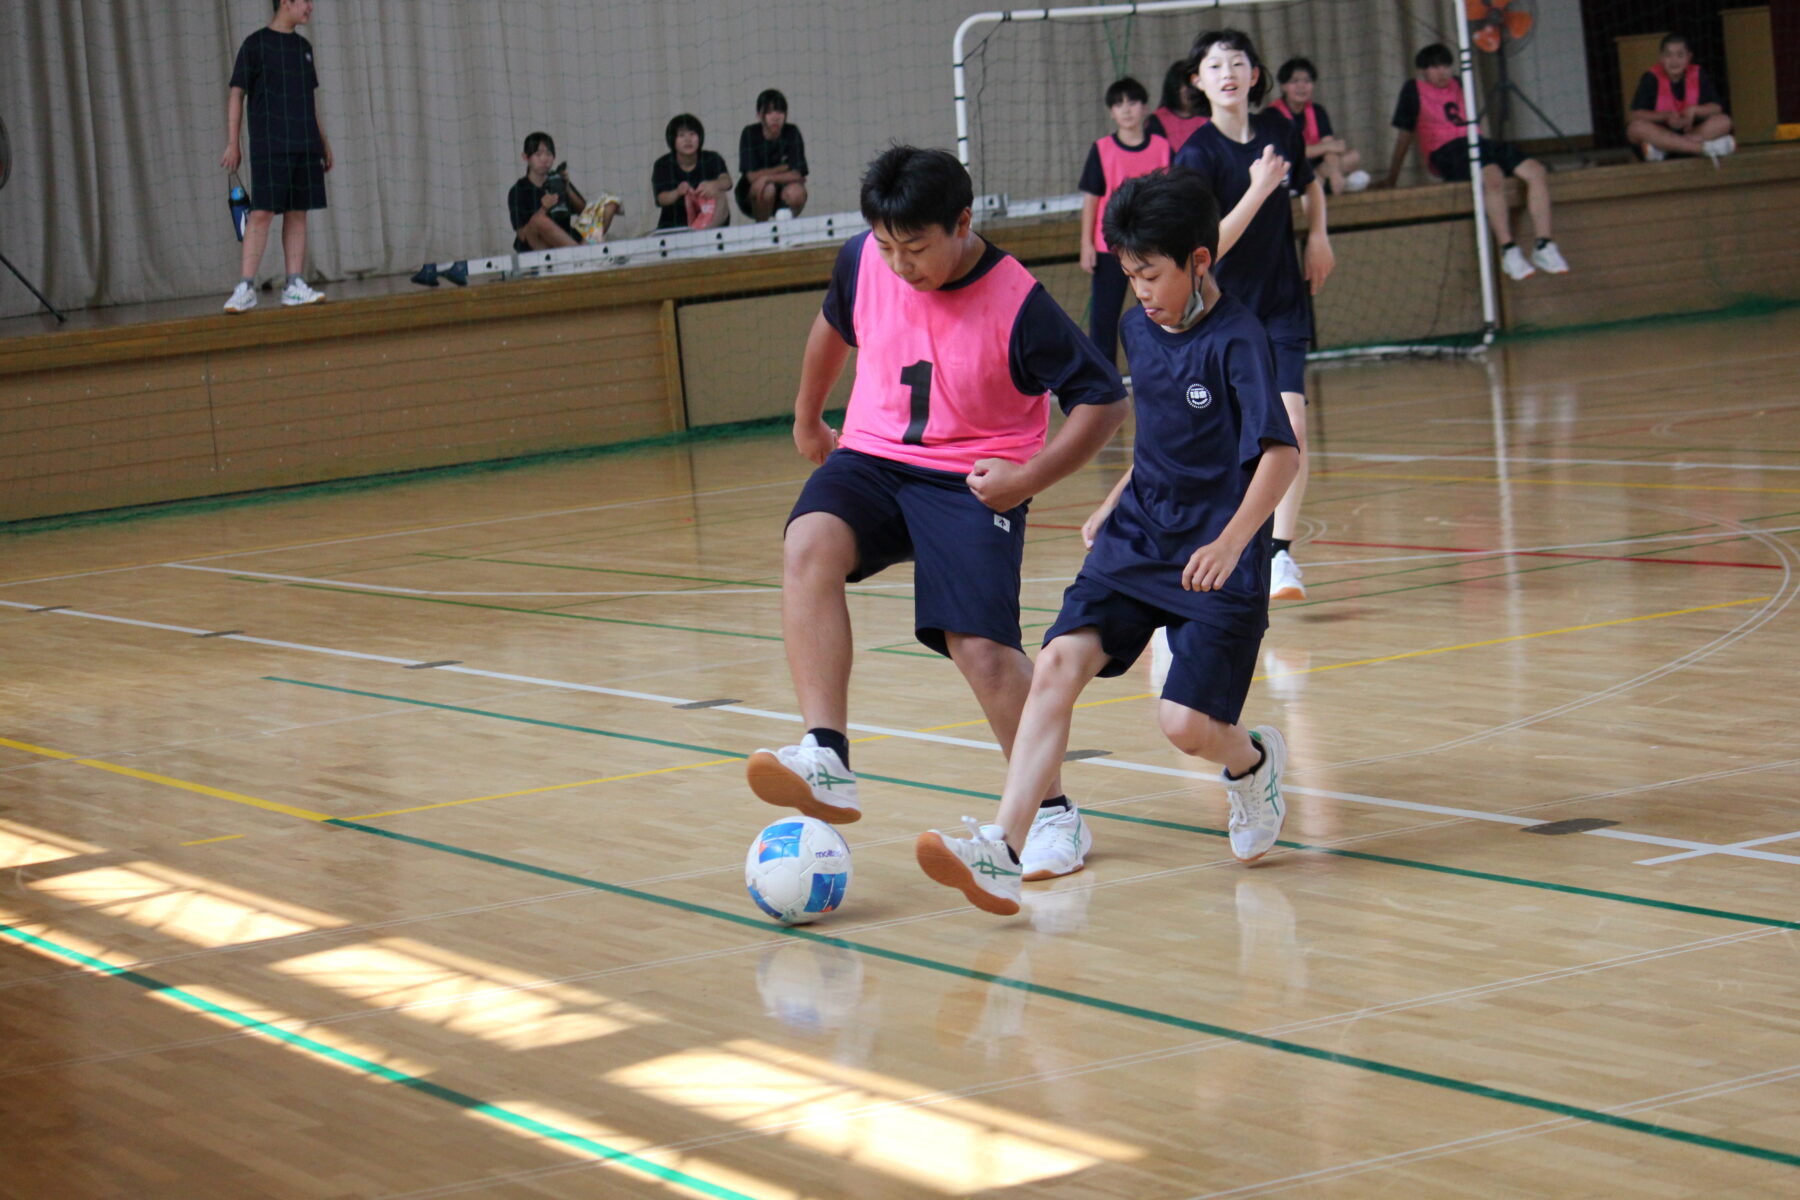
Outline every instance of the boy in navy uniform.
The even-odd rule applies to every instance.
[[[303,281],[308,211],[326,207],[324,174],[333,166],[332,152],[320,125],[315,97],[318,84],[311,44],[294,30],[311,20],[314,0],[275,0],[271,23],[248,37],[239,49],[231,78],[228,108],[228,144],[220,163],[228,171],[236,171],[241,162],[240,135],[247,108],[250,132],[251,208],[242,245],[240,281],[224,307],[227,313],[245,312],[257,304],[254,280],[276,212],[283,213],[282,240],[287,278],[281,301],[285,306],[310,305],[326,298]]]
[[[1276,844],[1286,812],[1279,785],[1287,753],[1281,735],[1269,725],[1250,730],[1239,722],[1268,620],[1272,514],[1298,469],[1299,451],[1278,389],[1269,338],[1245,304],[1219,292],[1210,271],[1219,236],[1219,207],[1199,175],[1176,168],[1123,182],[1108,205],[1103,227],[1142,306],[1120,324],[1133,378],[1137,423],[1133,466],[1082,529],[1091,551],[1044,640],[1014,745],[996,824],[983,825],[965,816],[969,838],[929,831],[918,838],[916,856],[928,877],[961,890],[976,907],[1005,916],[1019,911],[1021,859],[1045,781],[1055,775],[1066,752],[1074,704],[1092,677],[1120,675],[1136,662],[1157,628],[1166,626],[1174,658],[1160,701],[1160,727],[1178,750],[1222,764],[1230,806],[1229,842],[1237,858],[1252,862]],[[1066,833],[1086,847],[1092,841],[1079,821]]]
[[[818,467],[805,484],[784,532],[782,623],[786,653],[807,732],[798,745],[758,751],[747,761],[748,784],[759,798],[836,824],[861,816],[849,759],[847,697],[853,647],[845,587],[900,562],[915,562],[915,634],[922,644],[953,661],[970,685],[1003,751],[1010,748],[1033,671],[1021,644],[1018,601],[1029,498],[1084,465],[1123,424],[1124,391],[1117,373],[1022,264],[971,230],[973,189],[967,170],[948,152],[896,145],[872,162],[861,183],[861,209],[871,228],[844,245],[805,350],[793,428],[796,447]],[[840,436],[821,419],[826,399],[853,346],[858,349],[855,383]],[[1038,796],[1071,825],[1075,816],[1050,771]],[[1067,418],[1055,437],[1047,439],[1048,393],[1054,391]],[[1045,860],[1046,877],[1067,873],[1081,864]]]

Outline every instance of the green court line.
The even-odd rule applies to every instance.
[[[691,751],[712,757],[746,759],[750,756],[740,751],[720,749],[669,740],[487,710],[274,676],[265,676],[267,681],[427,708],[621,740]],[[999,797],[995,794],[869,773],[858,773],[858,777],[911,788],[997,801]]]
[[[780,636],[721,630],[564,612],[553,610],[523,608],[501,605],[381,592],[375,592],[349,587],[318,584],[289,583],[285,586],[309,590],[319,590],[341,594],[505,612],[559,619],[564,619],[747,639],[779,642],[783,640]],[[253,582],[268,582],[264,580],[249,580]]]
[[[1003,976],[869,944],[795,928],[678,899],[352,821],[332,819],[329,824],[460,857],[755,930],[835,948],[960,979],[1004,987],[1114,1015],[1393,1078],[1708,1149],[1800,1167],[1800,1154],[1699,1134],[1550,1099],[1206,1022],[1074,991]]]
[[[460,555],[444,553],[420,552],[418,556],[431,559],[478,562],[544,568],[544,569],[674,580],[718,585],[752,587],[779,590],[782,585],[758,580],[725,579],[678,574],[520,560],[473,555]]]
[[[1516,886],[1545,890],[1773,928],[1800,930],[1800,922],[1683,904],[1625,893],[1617,893],[1376,854],[1282,840],[1278,844],[1289,849],[1410,868]],[[393,702],[696,752],[710,757],[747,758],[742,752],[679,742],[394,695],[266,675],[268,681]],[[1229,836],[1225,831],[1192,824],[1084,808],[1083,816],[1223,838]],[[913,788],[999,802],[998,794],[860,772],[858,777]]]
[[[420,1077],[403,1072],[249,1016],[142,973],[117,966],[10,925],[0,924],[0,936],[44,951],[49,954],[170,999],[190,1009],[222,1019],[231,1024],[383,1081],[398,1085],[568,1147],[582,1150],[599,1160],[613,1162],[708,1196],[740,1200],[755,1200],[748,1195],[650,1161],[632,1153],[549,1124]]]

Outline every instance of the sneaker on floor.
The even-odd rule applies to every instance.
[[[1040,809],[1030,828],[1021,858],[1022,880],[1039,881],[1070,875],[1082,869],[1086,855],[1092,848],[1092,838],[1078,807]]]
[[[1543,245],[1534,249],[1530,259],[1536,267],[1552,274],[1568,273],[1569,267],[1553,240]]]
[[[1011,916],[1020,912],[1021,874],[1019,866],[1014,864],[999,827],[994,825],[981,826],[973,817],[964,816],[963,820],[970,837],[948,837],[934,829],[918,836],[915,849],[917,861],[928,877],[941,884],[961,890],[974,906],[996,915]]]
[[[1371,176],[1367,171],[1358,169],[1345,176],[1345,193],[1354,193],[1367,189],[1371,181]]]
[[[1664,161],[1667,156],[1665,151],[1659,147],[1646,143],[1641,148],[1644,161],[1651,163]]]
[[[1705,140],[1702,146],[1703,154],[1714,160],[1717,166],[1717,159],[1734,153],[1737,146],[1734,136],[1730,134],[1726,134],[1719,137]]]
[[[1282,550],[1275,553],[1271,560],[1271,577],[1270,600],[1303,599],[1305,595],[1303,573],[1288,551]]]
[[[1515,245],[1505,250],[1502,257],[1502,269],[1512,280],[1519,281],[1528,278],[1535,273],[1535,269],[1520,248]]]
[[[295,279],[286,286],[281,296],[281,301],[284,306],[298,306],[309,305],[324,301],[326,298],[324,294],[311,288],[303,279]]]
[[[1264,761],[1257,770],[1239,779],[1224,779],[1230,805],[1229,840],[1234,856],[1245,862],[1257,860],[1276,844],[1287,813],[1280,789],[1280,776],[1285,766],[1286,748],[1281,734],[1271,726],[1258,726],[1249,734],[1263,751]]]
[[[835,751],[819,745],[813,734],[808,733],[800,744],[772,750],[758,749],[746,762],[747,783],[757,797],[772,805],[797,809],[805,815],[833,824],[853,823],[862,817],[857,801],[856,778]]]
[[[224,307],[224,312],[233,314],[245,312],[256,307],[258,301],[253,285],[239,281]]]

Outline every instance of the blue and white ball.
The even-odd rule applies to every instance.
[[[841,906],[853,873],[849,848],[840,834],[828,824],[810,817],[798,815],[768,824],[753,841],[746,857],[746,884],[750,897],[765,914],[786,925],[807,924]]]

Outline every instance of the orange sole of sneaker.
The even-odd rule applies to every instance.
[[[1305,595],[1304,589],[1290,587],[1271,592],[1270,600],[1303,599]]]
[[[1022,882],[1035,882],[1064,877],[1078,873],[1084,869],[1084,864],[1079,864],[1070,871],[1058,873],[1045,870],[1040,870],[1022,875]]]
[[[749,787],[758,798],[770,805],[796,809],[804,815],[832,824],[849,824],[860,820],[861,812],[857,809],[828,804],[818,800],[805,780],[781,763],[773,753],[758,750],[746,762],[746,776]]]
[[[918,863],[927,876],[938,883],[960,890],[973,905],[989,913],[1004,916],[1016,915],[1021,907],[1018,902],[996,896],[980,887],[971,871],[959,856],[945,844],[941,835],[934,831],[919,835],[915,850]]]

